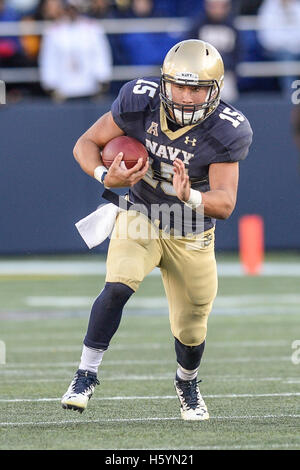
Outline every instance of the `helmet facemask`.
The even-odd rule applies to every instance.
[[[217,80],[209,80],[209,81],[194,79],[192,77],[186,78],[172,77],[162,73],[160,88],[160,96],[164,109],[169,120],[176,124],[181,126],[194,125],[203,121],[215,110],[219,103],[220,99],[220,87]],[[185,105],[173,101],[171,83],[179,85],[195,87],[207,87],[208,91],[204,102],[200,104],[189,105]]]

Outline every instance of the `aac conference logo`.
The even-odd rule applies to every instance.
[[[6,89],[5,82],[1,80],[0,81],[0,105],[2,105],[6,104]]]

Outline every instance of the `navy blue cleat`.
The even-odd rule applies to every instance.
[[[182,419],[187,420],[205,420],[209,419],[209,414],[207,408],[203,399],[200,393],[198,385],[197,378],[189,381],[180,380],[176,373],[176,377],[174,383],[175,389],[179,398],[181,415]]]
[[[87,406],[88,402],[92,396],[94,392],[95,386],[99,384],[96,374],[89,371],[85,370],[78,369],[67,391],[63,396],[61,402],[63,408],[78,411],[81,413],[84,411]]]

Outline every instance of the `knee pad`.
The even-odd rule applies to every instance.
[[[109,305],[107,306],[110,307],[113,305],[123,308],[125,304],[134,292],[130,287],[125,284],[118,282],[106,282],[104,287],[102,291],[98,297],[95,302],[100,299]]]
[[[205,346],[205,341],[199,345],[193,346],[189,346],[185,345],[175,338],[175,349],[177,361],[184,369],[191,370],[197,369],[199,367],[204,350]]]
[[[130,297],[134,292],[131,288],[124,284],[120,283],[106,283],[104,288],[93,304],[90,316],[87,333],[84,340],[84,344],[88,347],[99,349],[107,349],[111,339],[120,324],[122,313],[124,306]]]

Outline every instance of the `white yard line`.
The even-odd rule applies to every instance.
[[[291,342],[284,340],[251,340],[251,341],[209,342],[209,348],[226,348],[271,347],[287,347],[291,348]],[[111,344],[109,351],[154,350],[170,350],[173,348],[173,344],[160,342],[162,343],[143,343],[121,344],[119,343]],[[21,347],[15,347],[13,351],[17,353],[24,352],[32,353],[35,352],[51,352],[55,351],[62,352],[70,352],[77,351],[82,349],[81,342],[76,345],[68,345],[60,346],[56,345],[52,346],[28,346],[24,345]],[[49,364],[55,367],[57,363],[51,363]],[[22,365],[22,362],[17,363]]]
[[[217,398],[215,399],[224,398],[254,398],[277,397],[296,397],[300,396],[300,392],[285,392],[281,393],[275,393],[253,394],[217,394],[203,395],[204,398]],[[134,396],[98,397],[93,397],[93,401],[123,401],[130,400],[128,401],[145,400],[168,400],[177,399],[177,396],[173,395],[167,395],[165,396]],[[51,402],[60,401],[62,398],[16,398],[14,399],[0,399],[0,403],[37,402]]]
[[[255,449],[260,450],[277,449],[290,448],[295,449],[300,447],[300,443],[298,444],[287,444],[283,443],[284,444],[259,444],[247,445],[249,444],[242,445],[226,446],[228,445],[222,446],[206,446],[190,448],[184,448],[187,450],[253,450]]]
[[[176,447],[176,450],[187,450],[185,451],[194,450],[245,450],[249,449],[266,450],[270,449],[295,448],[299,448],[300,444],[290,444],[284,443],[282,444],[254,444],[236,445],[230,446],[226,445],[222,446],[223,445],[217,446],[218,445],[210,446],[199,446],[195,447],[193,446],[187,447],[189,446],[180,447]],[[174,450],[174,448],[170,448],[166,447],[160,448],[153,447],[150,449],[144,448],[141,450]],[[131,450],[129,449],[121,449],[117,448],[115,452],[123,450]],[[218,419],[217,417],[211,419]],[[133,450],[135,449],[130,449]]]
[[[171,382],[174,378],[174,374],[173,374],[160,375],[162,376],[155,375],[139,376],[129,375],[125,376],[105,377],[105,376],[100,379],[106,382],[137,381],[166,381]],[[65,377],[63,378],[58,378],[56,377],[44,379],[45,378],[36,378],[34,379],[26,377],[22,378],[17,378],[13,376],[10,381],[6,376],[4,381],[2,376],[2,383],[8,384],[13,383],[13,384],[30,383],[62,383],[67,384],[68,382]],[[300,380],[292,380],[286,381],[283,379],[258,378],[254,378],[230,379],[225,379],[221,378],[213,380],[219,382],[232,382],[233,380],[236,382],[244,381],[251,382],[280,382],[283,384],[299,384]]]
[[[235,307],[247,308],[252,306],[257,306],[265,308],[269,305],[277,307],[280,303],[285,307],[294,306],[299,307],[300,303],[300,294],[279,294],[263,295],[253,294],[253,295],[219,296],[214,300],[214,309],[223,309]],[[24,300],[25,305],[32,307],[76,307],[74,308],[90,307],[94,301],[94,297],[80,296],[27,296]],[[126,309],[159,309],[168,308],[168,303],[166,297],[138,297],[133,296],[126,305]]]
[[[88,261],[60,261],[38,260],[25,260],[19,261],[13,260],[11,261],[0,261],[0,275],[69,275],[74,276],[97,275],[104,275],[106,271],[106,266],[104,262]]]
[[[224,357],[220,358],[207,358],[204,362],[211,364],[226,363],[224,364],[237,363],[248,363],[289,362],[292,364],[290,356],[271,356],[269,357],[242,357],[228,358]],[[161,365],[174,364],[174,360],[163,360],[157,359],[159,360],[106,360],[102,365],[103,368],[118,365],[122,366],[127,365]],[[15,369],[9,370],[3,365],[0,369],[0,375],[3,375],[12,373],[24,375],[34,375],[34,373],[39,371],[27,371],[23,369]],[[51,371],[45,371],[45,374],[51,375]],[[37,348],[36,351],[39,352],[44,352]]]
[[[91,305],[88,307],[73,308],[67,309],[61,308],[60,310],[56,307],[49,307],[49,311],[26,311],[26,315],[21,311],[12,311],[0,312],[0,319],[28,321],[45,319],[78,318],[86,318],[89,313]],[[299,305],[287,305],[281,304],[277,305],[273,304],[274,305],[245,307],[245,306],[225,308],[226,307],[213,307],[211,315],[230,316],[248,316],[271,315],[281,315],[285,314],[294,315],[299,315],[300,308]],[[159,315],[167,317],[168,313],[168,308],[138,308],[128,308],[126,305],[126,315],[133,315],[146,316],[150,314],[152,316]],[[29,309],[29,307],[24,307],[25,311]]]
[[[300,384],[300,379],[296,378],[270,377],[251,377],[229,376],[210,376],[212,375],[206,377],[206,381],[215,382],[253,382],[280,382],[283,384]],[[107,382],[118,381],[162,381],[166,380],[169,381],[174,379],[174,373],[172,373],[149,375],[117,375],[113,377],[108,377],[104,375],[101,376],[101,381]],[[15,383],[51,383],[55,382],[66,383],[67,381],[65,377],[63,378],[54,377],[45,379],[40,377],[33,379],[27,376],[23,378],[16,377],[13,373],[11,378],[5,377],[5,383],[4,380],[4,375],[2,375],[1,382],[6,384]]]
[[[0,261],[0,275],[67,275],[81,276],[90,275],[104,275],[106,271],[106,264],[102,261],[62,261],[40,260],[25,260],[19,261],[14,260],[10,261]],[[276,262],[265,262],[261,274],[265,276],[300,276],[300,263]],[[240,262],[218,262],[218,272],[219,276],[226,276],[238,277],[244,274]],[[153,276],[160,276],[160,270],[156,268],[148,275]]]
[[[139,422],[162,421],[166,421],[181,420],[181,417],[157,417],[135,418],[125,418],[107,419],[81,420],[79,416],[78,420],[45,421],[41,421],[33,422],[35,421],[25,422],[0,422],[0,426],[6,427],[13,426],[11,427],[26,426],[62,426],[68,424],[76,425],[80,424],[97,423],[110,423],[117,422],[115,423],[126,422]],[[300,418],[300,415],[296,414],[280,414],[276,415],[255,415],[233,416],[210,416],[210,419],[225,420],[230,420],[267,419],[286,418],[284,417],[293,418]]]

